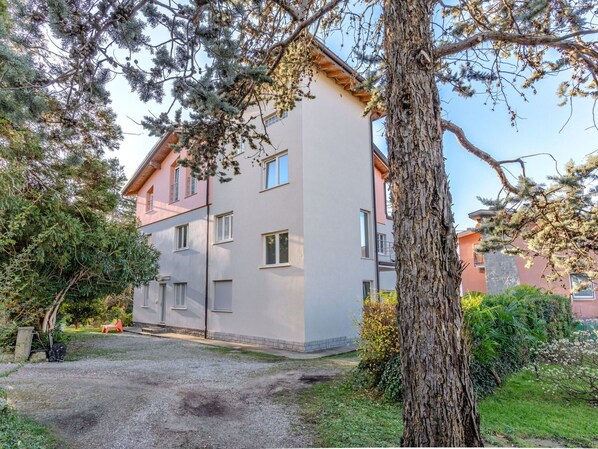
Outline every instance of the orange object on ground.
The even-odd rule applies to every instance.
[[[118,332],[123,332],[123,327],[122,320],[118,319],[115,324],[102,325],[102,333],[107,333],[111,330],[115,330]]]

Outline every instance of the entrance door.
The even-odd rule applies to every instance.
[[[159,298],[161,306],[160,319],[160,323],[163,324],[165,323],[166,307],[166,284],[160,284],[159,287]]]

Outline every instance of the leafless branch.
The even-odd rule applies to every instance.
[[[485,162],[496,172],[502,184],[507,191],[516,195],[519,191],[508,179],[502,168],[501,164],[516,161],[498,161],[489,154],[476,146],[470,141],[467,138],[462,128],[449,121],[442,119],[441,121],[443,129],[452,132],[455,136],[458,142],[469,152]]]

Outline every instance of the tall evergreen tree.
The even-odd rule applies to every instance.
[[[257,149],[269,139],[246,120],[244,112],[264,99],[273,101],[279,110],[291,109],[295,102],[310,95],[305,82],[312,75],[311,45],[314,34],[322,36],[339,28],[355,30],[355,51],[371,67],[367,85],[374,92],[371,108],[385,109],[397,261],[398,314],[404,394],[404,446],[481,446],[478,415],[470,378],[458,295],[460,272],[442,144],[442,132],[451,131],[468,150],[492,166],[507,189],[518,195],[525,182],[513,185],[504,173],[504,164],[471,143],[457,125],[442,119],[438,83],[451,84],[457,92],[468,97],[481,89],[494,101],[508,101],[508,94],[534,90],[537,82],[551,73],[566,73],[569,77],[558,93],[565,98],[597,96],[596,3],[590,0],[463,0],[449,3],[435,0],[378,0],[351,5],[345,0],[215,0],[193,0],[184,4],[158,0],[24,0],[8,7],[20,26],[15,38],[31,48],[31,57],[45,77],[24,82],[23,88],[49,87],[54,92],[67,92],[66,103],[102,103],[107,101],[106,83],[116,74],[123,74],[142,100],[163,100],[166,85],[170,87],[173,104],[157,117],[148,118],[145,123],[157,133],[176,128],[181,130],[180,145],[189,148],[189,165],[201,176],[217,175],[226,179],[230,170],[237,172],[237,165],[225,148],[241,136]],[[52,35],[52,46],[44,38],[49,29]],[[182,119],[181,109],[188,111],[188,119]],[[180,112],[167,115],[173,107]],[[517,115],[509,108],[513,121]]]

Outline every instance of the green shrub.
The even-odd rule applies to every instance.
[[[15,349],[18,328],[16,323],[9,323],[0,325],[0,353],[13,353]]]
[[[360,335],[361,339],[358,347],[358,351],[360,359],[360,369],[365,370],[371,374],[373,384],[377,385],[381,378],[386,365],[393,357],[399,353],[399,339],[397,322],[396,303],[396,293],[394,298],[391,296],[380,297],[380,301],[368,299],[365,303],[363,309],[363,316],[360,325]]]
[[[498,295],[484,295],[480,293],[471,293],[463,297],[464,331],[469,340],[472,354],[471,370],[475,388],[479,395],[487,394],[503,382],[505,377],[519,370],[530,361],[532,351],[542,343],[569,337],[575,328],[569,298],[544,292],[535,287],[519,286]],[[372,385],[390,400],[398,400],[400,396],[399,338],[396,319],[396,296],[392,299],[366,302],[360,327],[361,343],[359,349],[361,361],[358,369],[367,372]]]

